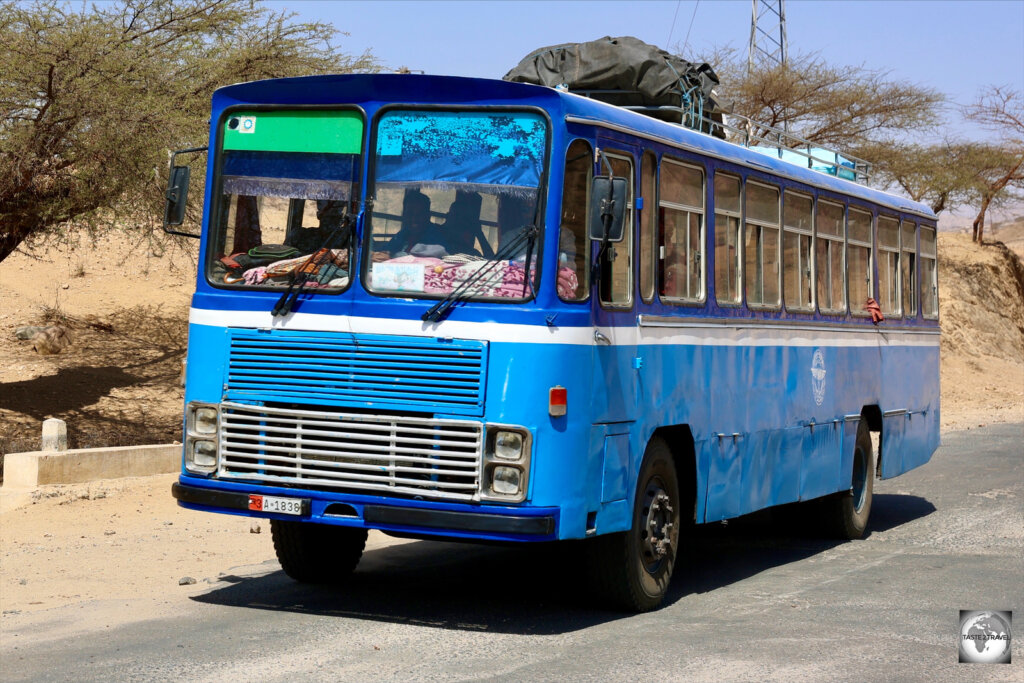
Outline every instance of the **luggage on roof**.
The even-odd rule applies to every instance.
[[[537,84],[551,87],[566,86],[568,90],[619,106],[636,110],[654,117],[709,132],[710,125],[703,117],[720,118],[712,90],[720,81],[710,65],[692,63],[633,37],[607,37],[584,43],[569,43],[542,48],[530,54],[504,76],[504,80]],[[724,137],[721,130],[716,127],[714,134]]]

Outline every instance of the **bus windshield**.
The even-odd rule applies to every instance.
[[[540,114],[529,112],[389,110],[377,122],[375,158],[371,171],[373,203],[369,223],[365,281],[368,290],[376,293],[442,297],[456,292],[462,298],[522,300],[531,296],[536,280],[538,239],[516,239],[536,221],[547,143],[547,123]],[[529,253],[529,282],[525,263]]]
[[[349,285],[350,225],[348,214],[358,176],[363,134],[362,116],[358,112],[313,110],[293,111],[266,111],[234,112],[223,120],[221,163],[219,171],[220,192],[217,219],[212,221],[212,245],[206,271],[211,284],[241,287],[287,287],[301,270],[305,287],[338,291]]]

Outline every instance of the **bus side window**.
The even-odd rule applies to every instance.
[[[740,245],[739,228],[741,216],[741,187],[739,178],[716,173],[714,177],[714,196],[715,214],[714,231],[715,253],[715,279],[716,299],[719,304],[740,304],[739,273]]]
[[[812,246],[813,236],[812,211],[813,201],[811,197],[792,193],[787,191],[784,195],[783,263],[784,297],[787,310],[796,311],[813,311],[814,305],[812,283]]]
[[[662,297],[669,301],[698,302],[704,299],[704,176],[702,169],[685,165],[664,157],[661,166],[659,200],[659,221],[661,236],[659,248],[660,268],[660,292]]]
[[[573,294],[568,296],[568,288],[558,287],[559,296],[567,301],[583,301],[589,297],[590,255],[590,241],[587,234],[587,212],[593,165],[593,153],[591,147],[585,140],[577,139],[570,144],[566,156],[561,209],[559,240],[559,279],[563,269],[570,269],[575,275],[577,285]]]
[[[744,219],[745,223],[744,270],[746,302],[753,307],[777,307],[780,301],[779,240],[780,206],[778,189],[748,181],[746,186]]]
[[[816,242],[817,290],[819,309],[824,312],[835,313],[846,313],[844,274],[844,217],[845,211],[842,205],[819,200],[817,204],[816,217]]]
[[[937,284],[937,268],[936,231],[934,227],[921,226],[920,233],[921,251],[921,270],[922,280],[921,303],[923,317],[927,319],[937,319],[939,314]]]
[[[614,176],[627,178],[626,210],[624,217],[624,237],[621,242],[608,244],[600,263],[601,272],[600,279],[600,299],[602,303],[614,307],[628,307],[632,304],[633,285],[632,250],[634,235],[633,189],[634,185],[633,164],[631,158],[621,152],[617,153],[608,150],[607,154]]]
[[[847,280],[851,309],[857,315],[866,315],[865,304],[873,294],[872,267],[872,249],[871,232],[872,218],[869,213],[850,208],[848,218],[847,269]]]
[[[901,224],[901,275],[903,312],[906,317],[916,317],[917,310],[916,255],[916,225],[911,221],[904,220]]]
[[[900,316],[899,268],[900,249],[899,244],[899,224],[896,219],[880,215],[878,219],[879,281],[879,305],[883,314],[894,316]]]
[[[642,158],[641,177],[641,191],[643,199],[643,205],[640,216],[639,262],[640,294],[641,298],[645,303],[649,303],[653,300],[655,285],[655,274],[654,269],[655,257],[656,205],[656,162],[654,154],[649,151],[645,151]]]

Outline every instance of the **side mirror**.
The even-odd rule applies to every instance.
[[[190,166],[173,166],[170,170],[166,201],[164,222],[165,226],[180,226],[184,221],[190,177]]]
[[[186,209],[190,177],[190,166],[175,165],[175,161],[178,155],[199,153],[207,151],[206,147],[176,150],[171,156],[168,186],[165,196],[166,200],[163,227],[164,231],[170,234],[199,238],[200,234],[183,232],[171,229],[170,226],[180,226],[184,221]]]
[[[592,240],[606,240],[610,242],[621,242],[624,238],[624,220],[627,197],[627,179],[622,177],[615,177],[611,178],[598,176],[593,178],[590,198],[589,217],[589,235]]]

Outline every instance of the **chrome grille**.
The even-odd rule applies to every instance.
[[[223,402],[220,417],[220,460],[218,476],[224,479],[235,479],[341,490],[377,492],[449,499],[472,499],[479,489],[483,427],[476,422],[259,407]]]

